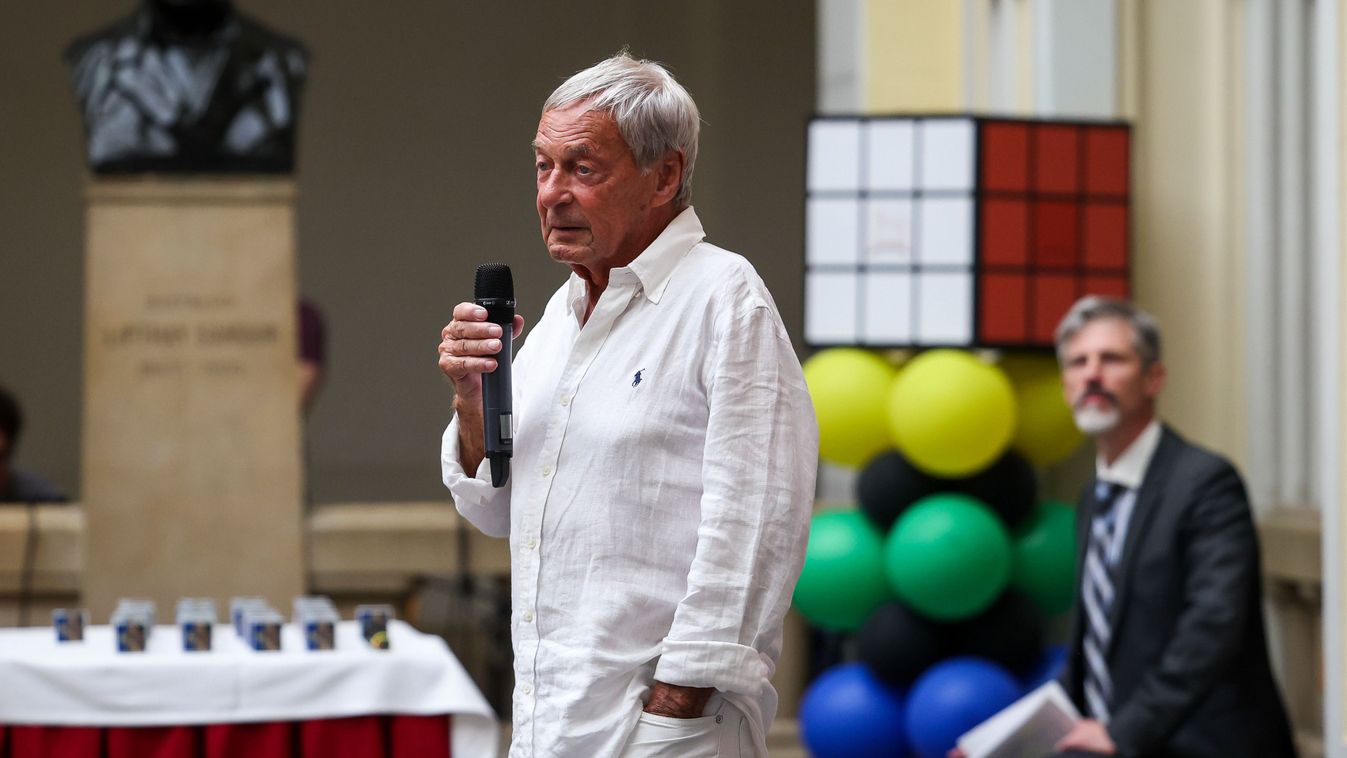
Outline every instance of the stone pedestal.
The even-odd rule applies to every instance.
[[[158,603],[161,620],[171,619],[175,600],[182,596],[214,596],[225,613],[231,594],[262,594],[284,612],[304,585],[302,551],[293,182],[277,179],[95,180],[87,192],[85,367],[82,490],[87,519],[84,602],[102,624],[120,596],[150,597]]]

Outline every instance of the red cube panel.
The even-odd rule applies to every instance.
[[[1052,344],[1056,326],[1079,296],[1076,280],[1074,276],[1065,274],[1043,274],[1034,277],[1032,289],[1033,311],[1034,317],[1031,336],[1033,341],[1048,345]]]
[[[982,275],[980,298],[980,313],[978,326],[982,341],[990,343],[1023,343],[1027,337],[1027,277],[1019,274],[986,273]]]
[[[982,187],[987,190],[1018,191],[1022,192],[1028,190],[1028,127],[1024,124],[999,122],[983,123],[982,130],[981,161]]]
[[[1130,288],[1125,274],[1117,275],[1097,275],[1087,276],[1084,283],[1084,291],[1081,295],[1092,294],[1126,299],[1130,298]]]
[[[1039,125],[1034,132],[1034,186],[1039,192],[1073,194],[1079,191],[1080,182],[1079,157],[1079,132],[1075,127],[1054,125]]]
[[[1127,129],[1120,127],[1093,126],[1086,129],[1086,192],[1095,195],[1126,195],[1129,187],[1129,150]]]
[[[1121,203],[1087,203],[1085,207],[1085,238],[1083,256],[1085,266],[1090,269],[1124,270],[1127,264],[1128,230],[1127,207]]]
[[[1041,201],[1035,204],[1033,233],[1034,239],[1033,261],[1036,266],[1061,267],[1075,266],[1077,262],[1078,228],[1078,204],[1074,202],[1054,201]]]
[[[1028,261],[1027,248],[1028,208],[1026,202],[1013,200],[987,199],[982,202],[980,230],[980,243],[983,265],[1003,265],[1024,266]]]

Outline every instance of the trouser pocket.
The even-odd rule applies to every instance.
[[[632,735],[623,754],[624,758],[717,758],[721,757],[720,746],[725,717],[720,714],[710,715],[689,719],[682,719],[642,712]]]

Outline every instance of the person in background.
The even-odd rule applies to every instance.
[[[1094,439],[1097,448],[1096,481],[1081,497],[1078,515],[1079,586],[1066,667],[1060,680],[1085,717],[1057,746],[1062,755],[1183,756],[1194,758],[1282,758],[1295,755],[1288,719],[1271,672],[1266,643],[1257,534],[1244,484],[1230,461],[1189,442],[1156,417],[1156,402],[1165,382],[1160,330],[1152,317],[1127,301],[1091,296],[1076,302],[1057,327],[1056,342],[1066,399],[1081,430]]]
[[[23,416],[19,405],[14,395],[0,386],[0,502],[54,503],[66,501],[66,497],[50,483],[36,475],[13,467],[13,461],[23,425]]]
[[[298,319],[300,394],[301,411],[305,416],[310,411],[325,378],[326,350],[326,329],[322,313],[315,304],[306,298],[301,298],[299,304]]]

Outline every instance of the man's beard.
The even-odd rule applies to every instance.
[[[1079,406],[1072,410],[1075,424],[1081,432],[1088,436],[1094,437],[1111,431],[1117,427],[1121,420],[1121,413],[1116,405],[1112,404],[1106,407],[1091,406]]]

